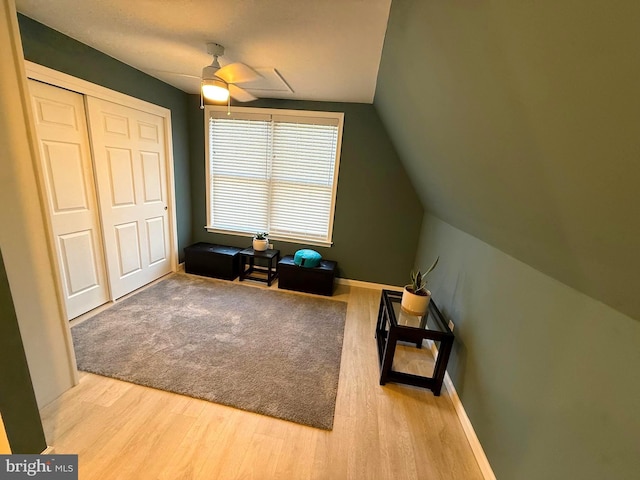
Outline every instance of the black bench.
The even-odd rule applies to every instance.
[[[278,263],[278,288],[286,289],[329,296],[333,294],[335,274],[337,266],[337,262],[328,260],[321,260],[319,267],[309,268],[298,266],[294,263],[294,256],[288,255],[282,258]]]
[[[242,248],[212,244],[203,242],[200,242],[185,248],[185,269],[186,273],[218,278],[229,280],[234,280],[239,274],[240,255],[239,254]]]

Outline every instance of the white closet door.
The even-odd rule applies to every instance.
[[[87,105],[90,134],[93,150],[98,196],[100,201],[108,275],[113,299],[118,298],[170,272],[170,243],[167,206],[168,198],[164,129],[164,119],[159,116],[91,97],[87,97]]]
[[[92,163],[87,132],[83,96],[66,90],[31,80],[29,85],[36,126],[44,179],[61,279],[64,290],[65,302],[68,319],[74,318],[109,301],[109,295],[105,272],[99,213],[96,201]]]

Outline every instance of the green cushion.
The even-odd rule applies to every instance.
[[[307,249],[303,249],[297,251],[294,256],[294,262],[296,265],[308,268],[313,268],[318,266],[322,258],[320,254],[313,250]]]

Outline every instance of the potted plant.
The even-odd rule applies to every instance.
[[[269,245],[267,237],[269,233],[265,232],[259,232],[254,235],[253,240],[253,247],[254,251],[266,251]]]
[[[411,272],[411,284],[405,285],[401,302],[401,309],[408,314],[420,316],[424,315],[427,311],[431,295],[430,291],[426,289],[428,274],[434,270],[439,260],[438,256],[431,266],[423,273],[420,270]]]

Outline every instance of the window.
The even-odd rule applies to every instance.
[[[237,108],[228,115],[226,107],[207,106],[206,111],[207,135],[207,201],[208,231],[236,234],[253,234],[259,231],[267,231],[272,239],[319,245],[331,245],[343,118],[343,113],[244,108]]]

